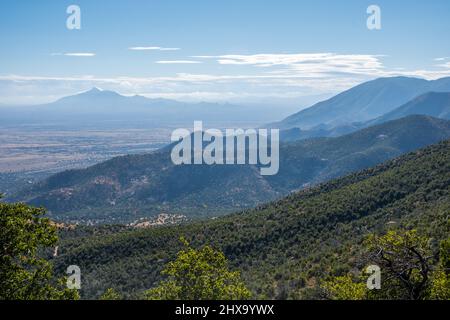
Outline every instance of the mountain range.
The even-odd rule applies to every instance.
[[[443,119],[450,119],[450,92],[429,92],[419,96],[403,105],[384,115],[366,123],[365,125],[367,126],[401,118],[407,116],[417,114],[427,115]]]
[[[363,122],[356,122],[345,125],[341,125],[336,127],[332,127],[324,125],[319,125],[314,128],[307,130],[303,130],[299,128],[293,128],[282,130],[280,134],[283,141],[290,141],[313,138],[314,137],[334,137],[349,133],[378,124],[412,115],[426,115],[438,118],[450,120],[450,92],[428,92],[417,97],[403,105],[381,116],[371,120]]]
[[[207,102],[189,103],[166,99],[151,99],[140,95],[126,96],[111,91],[92,88],[91,90],[70,96],[64,97],[52,103],[30,106],[10,107],[4,106],[0,108],[1,113],[0,124],[10,125],[15,124],[53,123],[58,122],[77,125],[85,123],[113,122],[140,121],[148,125],[181,124],[187,124],[192,125],[192,121],[199,120],[207,122],[230,122],[234,124],[239,124],[247,122],[254,123],[263,123],[287,115],[293,111],[293,107],[276,108],[270,105],[249,105],[243,106],[226,103],[211,103]]]
[[[213,216],[255,206],[278,198],[298,189],[304,188],[358,170],[370,167],[409,151],[450,138],[450,121],[424,116],[411,116],[364,129],[341,137],[311,139],[282,144],[280,148],[280,170],[275,176],[261,176],[257,165],[174,165],[170,159],[171,146],[149,154],[118,157],[85,169],[65,171],[54,175],[13,196],[13,200],[23,200],[33,205],[46,207],[54,218],[67,221],[123,222],[163,212],[182,214],[192,217],[208,215]]]
[[[360,84],[329,99],[318,103],[310,107],[292,115],[279,122],[271,123],[271,127],[283,129],[298,128],[305,130],[326,126],[328,129],[359,122],[365,122],[381,116],[397,108],[415,98],[428,92],[450,92],[450,77],[442,78],[437,80],[429,81],[423,79],[403,77],[392,77],[388,78],[380,78]]]

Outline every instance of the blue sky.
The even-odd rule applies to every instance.
[[[344,1],[224,0],[207,1],[105,0],[28,0],[0,1],[0,103],[41,103],[95,86],[128,94],[141,94],[151,97],[162,97],[193,101],[200,100],[242,102],[279,101],[304,101],[305,97],[318,97],[338,92],[361,82],[381,76],[404,75],[432,79],[450,75],[450,0],[383,1],[348,0]],[[66,29],[67,6],[77,4],[81,9],[81,30]],[[373,3],[381,8],[381,30],[369,30],[366,25],[367,16],[366,9]]]

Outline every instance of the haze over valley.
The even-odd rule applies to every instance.
[[[251,128],[257,126],[266,127],[263,119],[274,115],[261,113],[251,122],[254,112],[252,108],[218,104],[186,104],[165,100],[152,100],[142,97],[128,97],[95,88],[89,91],[62,99],[48,105],[25,107],[19,112],[30,109],[29,119],[43,122],[42,126],[28,124],[19,129],[15,127],[2,130],[2,156],[0,160],[0,177],[8,198],[46,207],[54,218],[71,223],[107,223],[113,221],[128,223],[144,218],[153,218],[164,212],[193,218],[212,217],[263,204],[280,198],[292,192],[378,164],[410,151],[450,138],[450,91],[450,77],[429,82],[419,79],[395,77],[375,79],[355,87],[268,126],[279,126],[281,130],[280,171],[276,176],[261,177],[256,165],[214,166],[176,166],[170,160],[170,133],[178,127],[191,128],[194,121],[200,114],[210,126],[214,125],[218,128]],[[317,110],[319,115],[333,115],[333,122],[322,119],[308,120],[309,126],[301,123]],[[365,121],[354,121],[350,107],[359,108],[372,117],[364,116]],[[58,125],[45,124],[52,117],[61,121]],[[213,119],[215,112],[223,113],[219,121]],[[162,119],[158,127],[151,127],[156,119]],[[381,110],[377,110],[380,103],[386,106]],[[428,89],[440,92],[423,92]],[[291,119],[301,119],[299,124]],[[72,126],[80,126],[76,131]],[[412,88],[411,83],[419,84]]]

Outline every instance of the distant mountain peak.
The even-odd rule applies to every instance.
[[[76,94],[64,97],[52,103],[57,105],[61,103],[71,106],[72,110],[81,110],[83,105],[89,106],[85,111],[87,112],[99,104],[111,104],[117,102],[121,102],[125,97],[114,91],[105,90],[97,87],[93,87],[93,88]],[[72,107],[76,105],[76,108]]]
[[[125,97],[120,94],[114,91],[109,90],[105,90],[98,87],[93,87],[89,90],[84,92],[82,92],[73,96],[68,96],[71,97],[86,97],[90,98],[95,97],[95,98],[110,97],[114,98],[115,97]]]
[[[110,93],[108,94],[114,93],[112,94],[120,95],[120,94],[114,91],[109,90],[105,90],[97,87],[93,87],[93,88],[81,94],[103,94]]]
[[[98,87],[95,86],[93,87],[89,90],[84,93],[98,93],[104,91],[104,90]]]

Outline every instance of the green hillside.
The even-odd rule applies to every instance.
[[[279,201],[237,214],[216,219],[171,227],[160,227],[148,229],[110,229],[106,227],[90,228],[80,227],[72,231],[62,231],[62,240],[59,246],[59,255],[54,261],[59,272],[63,272],[68,265],[75,264],[81,267],[83,277],[82,296],[87,297],[97,297],[107,288],[112,287],[129,297],[136,297],[140,292],[153,286],[160,280],[160,271],[182,246],[179,239],[182,235],[195,246],[208,244],[223,251],[234,267],[241,271],[244,280],[256,298],[318,298],[317,285],[320,280],[332,275],[338,275],[363,268],[359,261],[363,240],[368,233],[380,233],[391,228],[409,229],[417,228],[420,233],[430,237],[435,246],[449,234],[450,193],[450,139],[440,143],[400,157],[386,163],[291,195]]]

